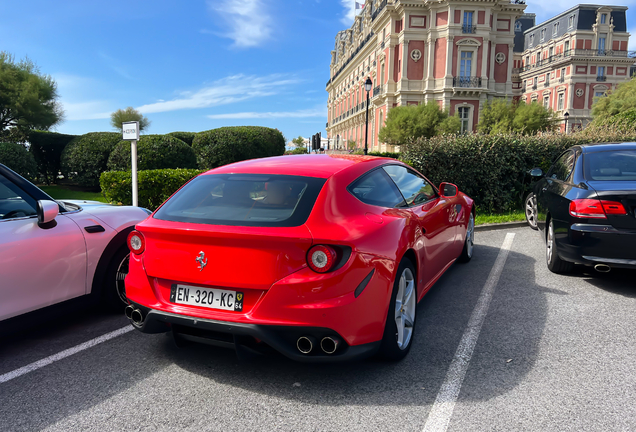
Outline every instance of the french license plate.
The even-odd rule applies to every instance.
[[[191,305],[205,307],[213,309],[217,309],[241,312],[243,308],[243,293],[234,291],[200,287],[177,284],[173,284],[171,288],[170,302],[174,303]]]

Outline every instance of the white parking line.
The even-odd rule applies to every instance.
[[[135,329],[129,325],[93,339],[71,348],[65,350],[10,372],[0,375],[0,384],[6,382],[23,375],[29,373],[72,355],[92,347],[133,330]]]
[[[425,432],[445,432],[450,422],[457,399],[485,318],[494,292],[511,248],[515,233],[508,233],[505,238],[494,265],[484,286],[481,293],[445,378],[431,410],[423,430]]]

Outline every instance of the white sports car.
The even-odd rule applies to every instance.
[[[0,163],[0,323],[23,314],[70,300],[86,296],[106,302],[112,306],[124,308],[127,303],[125,295],[124,278],[128,271],[129,252],[126,241],[128,234],[136,224],[144,220],[150,212],[143,208],[114,206],[94,201],[55,201],[40,189]]]

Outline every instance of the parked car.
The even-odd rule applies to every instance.
[[[125,238],[135,225],[145,219],[150,212],[142,208],[113,206],[98,202],[54,200],[40,189],[0,163],[0,322],[20,315],[84,296],[91,295],[123,310],[127,304],[123,279],[127,272],[129,252]]]
[[[416,304],[455,260],[469,261],[473,253],[474,202],[449,182],[436,187],[421,174],[395,159],[347,155],[297,155],[244,161],[211,170],[190,181],[129,235],[130,271],[125,281],[127,298],[132,305],[125,311],[135,327],[146,333],[172,332],[177,342],[192,341],[230,347],[272,348],[292,359],[304,361],[336,361],[371,355],[378,352],[390,359],[400,359],[409,352],[416,328]]]
[[[549,269],[556,273],[569,272],[575,264],[592,266],[599,272],[609,272],[613,267],[636,268],[636,179],[636,143],[598,144],[574,146],[560,156],[545,175],[536,167],[532,172],[533,176],[541,178],[534,187],[537,207],[537,224],[546,242],[546,261]]]

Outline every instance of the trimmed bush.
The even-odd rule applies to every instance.
[[[244,160],[258,158],[283,155],[285,151],[285,138],[279,130],[264,127],[250,126],[241,126],[237,127],[224,127],[199,133],[194,139],[192,147],[195,152],[199,169],[209,169]]]
[[[307,148],[303,147],[298,147],[292,150],[285,151],[285,155],[307,154],[308,154],[308,152]]]
[[[455,183],[460,189],[474,199],[480,210],[488,212],[505,212],[521,208],[523,198],[531,189],[531,178],[528,174],[529,169],[539,167],[547,171],[556,157],[573,145],[602,142],[620,142],[633,141],[636,137],[636,129],[632,129],[604,128],[588,128],[582,131],[565,135],[560,133],[547,133],[533,136],[513,135],[490,135],[472,134],[456,136],[443,136],[417,140],[402,147],[401,159],[421,172],[436,185],[444,181]]]
[[[28,138],[30,145],[30,151],[35,159],[40,179],[47,184],[55,183],[59,174],[61,157],[63,151],[69,142],[76,138],[77,136],[44,131],[35,131],[29,131]]]
[[[138,170],[173,169],[181,168],[192,169],[197,167],[196,158],[194,152],[191,147],[176,137],[168,135],[142,135],[137,143],[137,150]],[[131,145],[129,141],[120,141],[110,155],[108,162],[108,169],[114,171],[123,171],[131,169]]]
[[[394,152],[368,152],[368,155],[372,156],[385,157],[390,158],[399,159],[400,155],[400,153]]]
[[[33,181],[37,176],[37,166],[33,154],[26,149],[26,147],[20,144],[12,143],[0,143],[0,162],[12,170],[29,180]]]
[[[138,196],[139,206],[154,210],[166,200],[184,184],[192,178],[205,171],[200,170],[186,169],[162,169],[160,170],[146,170],[138,172]],[[109,171],[101,174],[100,181],[103,195],[111,202],[127,205],[132,205],[132,177],[130,171]]]
[[[168,135],[173,136],[181,140],[190,146],[192,146],[193,141],[196,135],[196,133],[192,132],[172,132],[166,135]]]
[[[107,165],[110,154],[116,146],[121,140],[121,133],[99,132],[84,134],[70,141],[62,153],[60,168],[65,177],[72,180],[80,185],[88,187],[98,187],[101,173],[107,170]]]

